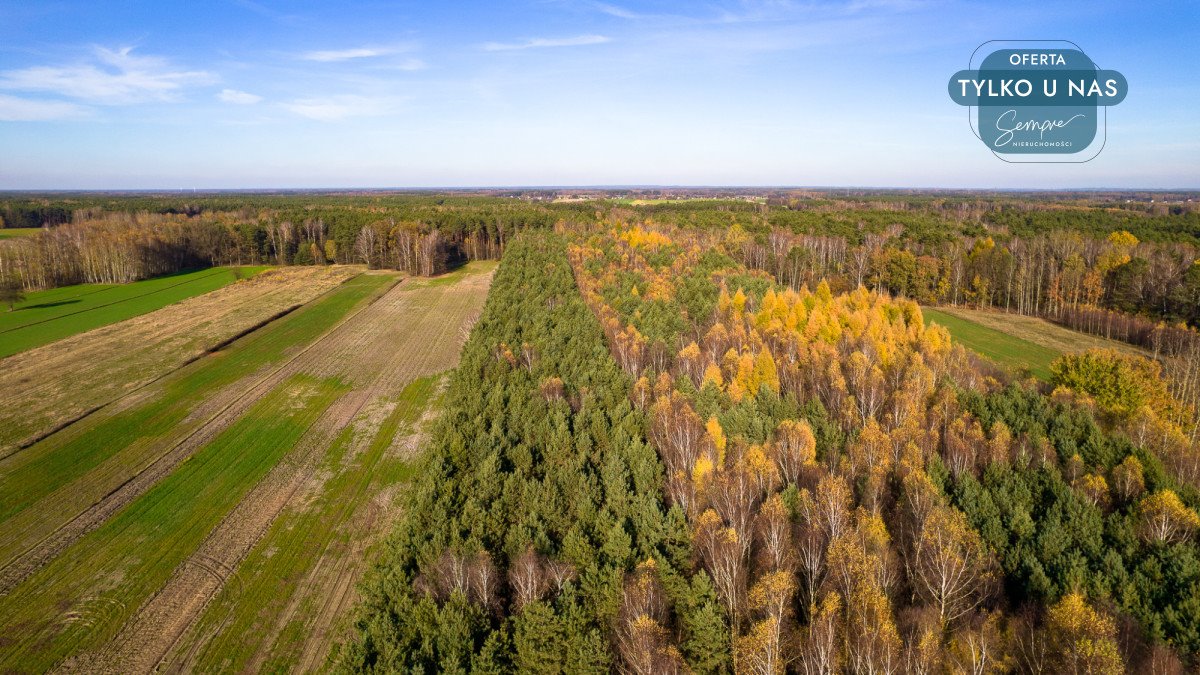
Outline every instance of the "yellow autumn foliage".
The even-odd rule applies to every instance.
[[[705,369],[702,384],[702,388],[710,383],[719,390],[724,386],[724,379],[722,375],[721,370],[715,363],[710,362]]]

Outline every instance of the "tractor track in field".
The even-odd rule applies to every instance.
[[[200,448],[212,440],[241,416],[256,402],[294,372],[293,365],[344,325],[390,292],[390,288],[376,296],[367,304],[350,313],[318,337],[247,388],[235,386],[222,390],[221,394],[232,395],[233,399],[222,405],[203,423],[150,462],[145,467],[24,552],[6,562],[0,572],[0,596],[7,593],[78,540],[104,523],[107,519],[146,492]],[[336,286],[313,300],[318,300],[341,286]],[[136,397],[142,392],[140,388],[126,396]]]
[[[357,599],[357,586],[366,568],[361,564],[355,565],[355,561],[361,561],[371,546],[386,534],[376,524],[392,515],[391,495],[387,494],[363,504],[352,516],[356,529],[375,535],[355,542],[352,550],[347,554],[333,560],[325,570],[330,557],[323,554],[305,582],[305,588],[324,589],[324,599],[313,623],[313,629],[300,654],[295,672],[316,672],[326,659],[335,638],[338,618],[345,615]],[[277,635],[297,613],[303,593],[297,593],[294,600],[276,621],[275,631]],[[414,439],[426,437],[432,420],[436,415],[432,409],[426,409],[410,436]],[[431,398],[438,398],[448,382],[448,378],[443,378]],[[253,665],[257,667],[263,665],[260,658]]]
[[[183,561],[164,586],[142,605],[113,641],[99,652],[72,657],[56,670],[63,672],[101,673],[138,673],[151,671],[220,589],[236,577],[238,564],[308,477],[326,444],[334,440],[329,418],[338,418],[346,413],[339,408],[358,408],[364,396],[352,392],[341,397],[313,422],[301,440],[302,447],[291,451],[222,519],[193,554]],[[145,639],[151,636],[161,636],[157,639]]]

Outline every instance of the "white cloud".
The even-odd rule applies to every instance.
[[[0,89],[35,92],[48,92],[97,104],[122,105],[150,101],[166,101],[174,99],[185,85],[212,83],[216,79],[208,72],[183,70],[174,67],[166,60],[158,57],[135,55],[130,47],[114,50],[97,47],[92,60],[65,66],[37,66],[0,72]]]
[[[537,48],[563,47],[593,45],[610,42],[610,38],[600,35],[582,35],[568,38],[535,38],[515,43],[508,43],[488,42],[481,46],[486,51],[504,51]]]
[[[370,48],[354,48],[352,49],[313,51],[302,55],[302,59],[311,61],[324,62],[332,62],[363,58],[370,58],[388,54],[389,52],[383,50]]]
[[[850,12],[884,10],[885,11],[904,12],[926,8],[930,4],[925,0],[852,0],[845,5],[845,10]]]
[[[636,13],[623,7],[601,2],[596,2],[592,5],[602,13],[619,18],[634,20],[644,18],[644,15]]]
[[[300,60],[322,63],[339,63],[351,61],[370,60],[372,67],[389,70],[412,71],[422,70],[426,68],[426,63],[419,58],[399,58],[393,59],[383,58],[394,56],[413,51],[416,47],[411,44],[396,44],[389,46],[367,46],[336,50],[322,50],[312,51],[299,55]]]
[[[231,89],[223,89],[217,96],[218,99],[226,103],[241,105],[250,105],[255,104],[263,100],[262,96],[257,95],[242,91]]]
[[[323,50],[311,51],[303,54],[299,57],[304,60],[319,62],[336,62],[359,59],[373,58],[387,56],[410,50],[408,45],[382,47],[368,46],[335,50]]]
[[[284,108],[295,114],[318,121],[331,122],[353,117],[375,116],[388,114],[396,111],[401,103],[400,99],[393,97],[370,97],[355,95],[335,95],[326,97],[299,99],[283,104]]]
[[[27,99],[0,94],[0,121],[39,121],[76,118],[87,115],[89,111],[84,107],[70,102]]]

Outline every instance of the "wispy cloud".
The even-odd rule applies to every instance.
[[[845,10],[849,12],[870,11],[880,10],[885,11],[904,12],[928,8],[931,3],[927,0],[851,0],[845,4]]]
[[[403,100],[397,97],[375,97],[348,94],[298,99],[283,104],[284,108],[297,115],[322,122],[331,122],[354,117],[378,116],[392,113],[398,110]]]
[[[720,25],[727,24],[802,21],[809,21],[821,17],[830,17],[872,12],[900,14],[928,8],[933,0],[830,0],[818,3],[787,0],[741,0],[730,3],[700,3],[675,13],[646,13],[632,10],[626,7],[601,0],[593,0],[585,4],[601,14],[637,22],[666,21],[674,25],[687,24],[701,25],[708,24]]]
[[[299,56],[303,60],[318,62],[337,62],[361,59],[368,59],[389,56],[404,52],[411,51],[413,47],[409,45],[394,45],[390,46],[365,46],[341,49],[321,50],[310,51]]]
[[[606,2],[593,2],[592,6],[601,12],[607,14],[611,17],[616,17],[619,19],[640,19],[646,17],[646,14],[638,13],[616,5],[611,5]]]
[[[176,98],[184,86],[210,83],[217,79],[208,72],[179,69],[161,57],[136,55],[130,47],[114,50],[96,47],[92,59],[66,66],[37,66],[0,72],[0,89],[33,92],[47,92],[91,103],[110,105],[121,105],[152,101],[167,101]]]
[[[242,91],[231,89],[223,89],[216,97],[223,102],[238,105],[250,105],[255,104],[263,100],[262,96]]]
[[[89,112],[87,108],[73,103],[58,101],[51,101],[28,99],[4,95],[0,94],[0,121],[39,121],[85,117]]]
[[[301,58],[305,60],[321,62],[333,62],[376,57],[392,53],[386,50],[374,48],[364,48],[356,48],[337,50],[325,50],[313,51],[303,54]]]
[[[511,43],[489,42],[482,45],[482,49],[486,51],[502,51],[560,47],[582,46],[600,44],[610,42],[611,38],[601,35],[582,35],[574,37],[558,38],[534,38],[520,42]]]

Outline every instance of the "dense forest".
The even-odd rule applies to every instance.
[[[679,513],[664,510],[660,487],[663,469],[653,448],[644,440],[645,415],[630,403],[626,378],[608,355],[601,330],[574,287],[564,241],[555,235],[530,235],[509,246],[493,284],[485,310],[465,349],[446,396],[445,409],[410,497],[407,517],[389,545],[378,573],[370,582],[358,641],[345,649],[342,666],[351,671],[498,672],[608,672],[617,667],[612,641],[642,640],[641,628],[627,624],[669,599],[688,635],[677,651],[649,654],[652,671],[668,671],[686,661],[695,667],[717,671],[728,667],[727,639],[715,591],[705,578],[690,578],[689,530]],[[622,590],[641,583],[645,597],[633,598]],[[619,624],[635,634],[614,634]]]
[[[41,228],[32,235],[0,240],[0,282],[14,292],[82,282],[123,282],[191,268],[233,264],[307,265],[358,264],[431,276],[474,259],[501,259],[487,302],[443,397],[443,407],[397,527],[363,589],[352,638],[336,656],[346,672],[1171,673],[1200,668],[1200,211],[1182,197],[1170,205],[1124,195],[878,194],[766,191],[761,194],[616,195],[595,191],[569,198],[541,191],[522,193],[11,197],[0,201],[4,227]],[[1142,355],[1098,349],[1061,356],[1046,383],[1000,370],[925,322],[921,305],[960,305],[1043,317],[1071,329],[1131,343]]]
[[[1200,316],[1200,211],[1191,204],[1074,203],[1049,199],[893,197],[751,201],[703,199],[641,203],[617,200],[537,201],[481,195],[364,194],[300,195],[218,195],[192,197],[83,195],[0,200],[0,226],[46,228],[37,238],[0,248],[0,272],[19,275],[30,289],[88,280],[131,280],[196,265],[360,263],[418,271],[444,268],[456,258],[498,257],[506,239],[521,228],[549,228],[558,223],[649,222],[707,230],[737,227],[745,236],[738,257],[750,267],[769,270],[792,289],[827,278],[836,292],[863,285],[927,303],[965,303],[1057,318],[1076,316],[1083,308],[1098,308],[1196,326]],[[1135,330],[1097,315],[1071,319],[1087,329],[1131,336]]]
[[[1103,350],[1064,357],[1055,363],[1052,387],[1012,379],[955,345],[943,328],[925,325],[916,302],[863,286],[843,291],[825,280],[796,288],[743,261],[749,236],[737,227],[621,224],[611,213],[608,222],[522,234],[507,248],[482,320],[471,335],[404,521],[367,586],[355,639],[339,655],[345,671],[892,673],[989,672],[1059,673],[1181,672],[1200,656],[1200,451],[1189,406],[1172,392],[1154,361]]]
[[[80,195],[55,199],[12,198],[0,201],[0,225],[46,228],[38,237],[0,249],[0,270],[19,275],[29,289],[87,280],[130,280],[195,265],[360,263],[416,271],[442,269],[457,257],[497,257],[507,237],[525,227],[546,228],[562,222],[651,222],[702,229],[738,228],[745,235],[739,257],[749,266],[770,271],[792,288],[826,279],[839,291],[863,285],[927,303],[967,303],[1059,318],[1093,307],[1194,325],[1200,320],[1200,211],[1187,201],[1178,206],[1150,205],[1135,211],[1130,205],[1061,203],[1051,200],[894,198],[771,200],[776,203],[700,199],[639,204],[607,199],[555,202],[485,196],[368,193],[357,195],[219,195],[195,197]],[[1093,317],[1075,320],[1092,330],[1131,332],[1117,322]]]
[[[498,258],[507,238],[523,227],[548,228],[577,209],[570,206],[535,206],[512,200],[443,197],[338,198],[323,195],[318,197],[215,198],[192,203],[169,199],[129,198],[106,200],[94,197],[64,206],[9,203],[0,208],[4,222],[43,227],[36,236],[7,241],[0,248],[0,275],[17,278],[29,290],[79,283],[121,283],[192,268],[220,265],[267,264],[276,265],[365,264],[427,275],[443,272],[461,261]]]
[[[883,194],[836,197],[826,192],[797,197],[765,190],[767,197],[747,199],[618,200],[599,193],[582,200],[554,201],[551,193],[477,194],[219,194],[192,197],[81,194],[54,199],[14,197],[0,202],[2,223],[42,227],[36,236],[0,241],[0,287],[32,290],[82,282],[120,283],[209,265],[354,263],[427,275],[442,272],[465,260],[498,258],[509,239],[522,230],[599,224],[664,226],[721,235],[732,257],[749,268],[769,272],[777,282],[795,290],[825,281],[836,294],[862,287],[929,305],[967,305],[1047,318],[1073,329],[1131,343],[1159,359],[1172,393],[1194,413],[1200,408],[1200,211],[1190,199],[1168,204],[1098,194],[1087,200],[1077,194],[1032,196]]]

